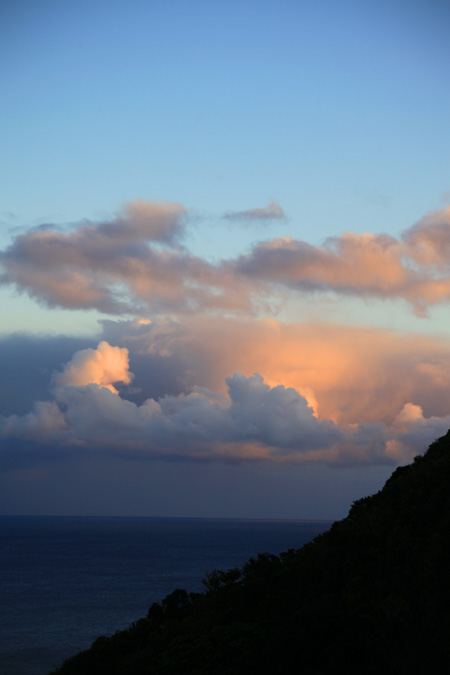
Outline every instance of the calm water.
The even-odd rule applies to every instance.
[[[202,519],[139,518],[0,517],[0,675],[45,675],[69,656],[89,646],[97,636],[111,634],[146,614],[151,603],[160,600],[177,587],[193,591],[201,590],[201,579],[214,568],[225,569],[243,564],[249,557],[261,552],[278,553],[289,548],[298,548],[328,528],[331,523],[315,521],[271,521]]]

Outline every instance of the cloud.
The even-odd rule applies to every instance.
[[[22,416],[14,415],[4,418],[0,418],[0,431],[3,439],[26,440],[35,444],[44,443],[49,440],[53,443],[58,443],[65,440],[67,427],[64,415],[55,401],[37,401],[33,406],[32,411]]]
[[[17,220],[17,218],[16,214],[10,211],[0,211],[0,224],[9,227],[11,226],[11,223]]]
[[[182,319],[158,319],[149,323],[125,321],[103,322],[102,348],[82,348],[91,341],[76,339],[15,336],[1,342],[0,397],[3,419],[16,417],[16,425],[31,411],[36,400],[50,403],[58,400],[64,412],[63,398],[56,399],[56,390],[67,392],[70,387],[103,386],[121,392],[116,403],[124,411],[121,401],[131,404],[133,412],[151,399],[160,404],[161,400],[196,394],[218,405],[229,399],[228,378],[237,371],[249,379],[259,372],[272,391],[281,386],[301,395],[318,420],[331,420],[339,429],[366,428],[382,423],[383,428],[390,428],[407,403],[421,408],[424,418],[445,420],[450,410],[450,348],[446,339],[331,323],[306,323],[290,324],[277,321],[222,317],[189,316]],[[401,432],[397,419],[396,434]],[[49,399],[49,382],[53,394]]]
[[[113,385],[131,382],[128,350],[102,341],[97,348],[78,351],[53,381],[53,399],[45,401],[37,401],[26,415],[12,415],[0,418],[0,435],[3,445],[1,464],[5,466],[8,453],[20,456],[21,444],[25,444],[28,454],[34,443],[37,456],[42,448],[64,451],[100,452],[130,458],[195,461],[260,461],[306,463],[323,463],[346,466],[393,463],[410,459],[445,431],[450,422],[450,414],[425,416],[419,403],[407,400],[392,420],[362,420],[355,422],[329,418],[320,412],[320,396],[318,413],[308,403],[307,398],[294,387],[267,383],[259,373],[248,375],[237,372],[225,379],[225,392],[194,385],[189,392],[144,399],[140,404],[124,398]]]
[[[304,397],[291,388],[268,386],[258,374],[248,378],[239,373],[227,379],[228,397],[196,386],[190,394],[166,395],[157,400],[147,399],[140,406],[120,397],[112,382],[129,382],[131,378],[128,369],[128,351],[102,341],[96,350],[88,349],[77,352],[61,373],[54,378],[54,401],[37,401],[30,413],[0,418],[0,433],[5,441],[31,441],[64,447],[83,447],[162,458],[207,459],[218,458],[249,459],[290,455],[328,447],[340,435],[333,422],[316,418]]]
[[[4,269],[0,282],[12,284],[19,290],[48,305],[77,309],[94,309],[111,314],[205,310],[252,311],[250,298],[257,284],[244,284],[226,263],[213,265],[189,253],[177,244],[184,231],[186,212],[179,204],[137,201],[129,203],[114,220],[82,225],[67,233],[44,227],[17,236],[9,247],[0,253],[0,264]]]
[[[418,264],[425,268],[437,269],[437,271],[448,272],[448,268],[450,263],[450,205],[443,209],[431,212],[427,214],[414,225],[403,233],[402,238],[406,245],[406,250],[409,256]]]
[[[398,462],[402,462],[409,461],[414,456],[421,453],[429,446],[431,442],[446,434],[450,427],[450,413],[443,417],[439,417],[433,416],[425,418],[421,407],[411,403],[406,403],[402,410],[395,419],[392,426],[393,432],[393,438],[386,443],[386,454]]]
[[[323,246],[316,246],[288,237],[257,243],[249,254],[239,257],[235,263],[236,272],[267,284],[276,284],[305,293],[332,292],[344,295],[360,297],[374,297],[382,299],[403,299],[411,304],[415,313],[420,316],[425,316],[428,306],[450,300],[450,206],[442,210],[427,215],[417,224],[404,232],[400,240],[385,234],[361,234],[345,233],[341,236],[327,239]]]
[[[247,378],[260,371],[269,387],[280,385],[297,390],[320,415],[342,425],[382,422],[390,425],[406,403],[411,402],[421,406],[426,416],[445,416],[450,409],[450,347],[446,339],[367,327],[349,326],[328,322],[306,323],[285,323],[271,319],[217,317],[189,316],[182,320],[160,319],[144,325],[133,322],[103,322],[103,339],[130,348],[131,369],[137,374],[133,383],[143,391],[132,399],[140,403],[147,397],[160,397],[167,393],[189,393],[195,385],[226,394],[226,378],[232,373],[241,371]]]
[[[148,241],[159,242],[171,245],[177,242],[184,236],[185,226],[186,209],[179,203],[159,201],[148,201],[137,199],[126,204],[123,209],[113,221],[102,223],[96,228],[98,232],[112,239],[121,239],[125,241]]]
[[[273,201],[270,201],[267,206],[261,208],[257,208],[241,211],[226,211],[223,217],[229,220],[244,221],[259,221],[280,220],[284,220],[286,217],[284,211],[281,206]]]
[[[219,397],[213,392],[196,389],[187,395],[165,396],[156,401],[150,398],[139,406],[118,397],[112,398],[106,390],[90,385],[84,388],[67,387],[58,393],[58,399],[66,407],[65,417],[77,440],[125,453],[129,452],[161,458],[208,459],[250,459],[289,455],[320,448],[326,448],[339,433],[332,422],[317,420],[299,393],[283,388],[271,389],[258,374],[250,378],[236,374],[227,380],[229,396]]]
[[[18,414],[24,414],[29,411],[35,401],[40,400],[47,397],[51,373],[61,368],[61,364],[67,362],[75,352],[80,350],[91,344],[96,344],[98,340],[85,338],[50,335],[14,334],[0,337],[0,410],[3,415]]]
[[[0,283],[9,284],[50,306],[92,309],[111,314],[160,315],[168,313],[265,314],[273,312],[286,295],[328,293],[361,298],[400,299],[409,303],[417,316],[425,316],[430,306],[450,301],[450,207],[428,214],[398,238],[385,234],[360,234],[348,233],[328,239],[320,246],[287,237],[256,243],[249,253],[230,260],[222,260],[215,264],[190,253],[180,245],[187,213],[179,204],[136,201],[127,205],[114,220],[82,225],[69,232],[44,227],[17,236],[9,247],[0,253],[0,264],[3,268]],[[254,209],[243,213],[249,218],[261,218],[278,213],[278,205],[270,204],[266,209]]]
[[[128,349],[110,346],[107,341],[101,341],[96,349],[87,349],[77,352],[64,368],[63,372],[56,375],[54,380],[57,387],[68,385],[83,386],[94,383],[100,387],[108,389],[113,393],[118,394],[118,390],[112,384],[119,383],[130,384],[134,375],[129,372]]]

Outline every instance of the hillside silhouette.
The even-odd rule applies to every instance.
[[[377,494],[354,502],[347,517],[333,524],[331,529],[300,549],[291,549],[277,556],[265,553],[249,560],[242,568],[211,572],[204,581],[204,593],[191,593],[178,589],[150,608],[147,616],[109,638],[98,638],[91,648],[67,660],[53,675],[233,675],[253,673],[273,675],[339,673],[447,673],[450,660],[450,435],[450,431],[410,465],[397,468]]]

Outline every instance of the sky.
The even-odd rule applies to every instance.
[[[0,5],[0,306],[0,514],[98,515],[332,519],[344,517],[353,501],[380,489],[395,467],[409,462],[450,427],[448,312],[450,300],[450,3],[439,0],[308,0],[267,2],[123,0],[4,0]]]

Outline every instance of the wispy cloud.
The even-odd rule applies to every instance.
[[[284,211],[281,206],[273,201],[270,201],[267,206],[260,208],[255,208],[242,211],[226,211],[223,217],[228,220],[250,222],[259,221],[263,222],[273,220],[285,220],[286,218]]]

